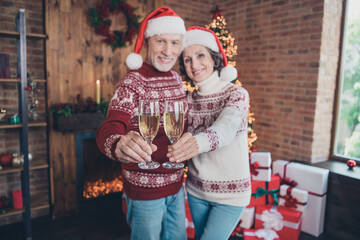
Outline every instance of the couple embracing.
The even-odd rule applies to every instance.
[[[169,169],[161,167],[149,170],[139,168],[138,164],[147,162],[152,159],[160,163],[170,161],[176,163],[188,161],[188,171],[186,183],[186,189],[197,238],[202,240],[211,239],[217,240],[228,239],[239,220],[244,209],[249,204],[251,193],[247,135],[249,96],[245,89],[229,82],[237,77],[236,69],[227,65],[226,55],[219,40],[211,30],[199,27],[191,27],[186,30],[183,20],[170,8],[161,7],[148,15],[141,23],[134,51],[126,58],[126,64],[131,70],[119,83],[111,100],[106,120],[99,128],[97,134],[97,143],[100,150],[111,159],[122,163],[124,195],[127,205],[127,221],[131,229],[131,239],[161,239],[186,240],[185,217],[185,195],[183,187],[183,169]],[[158,134],[149,146],[139,132],[139,123],[138,116],[139,100],[158,100],[160,107],[160,116],[163,115],[165,101],[170,100],[183,101],[185,108],[186,131],[176,143],[171,144],[165,134],[163,121],[161,119]],[[199,88],[186,96],[180,75],[172,69],[178,59],[181,73]],[[147,49],[145,62],[139,54],[143,46]]]

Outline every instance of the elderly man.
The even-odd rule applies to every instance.
[[[151,146],[146,143],[139,133],[138,112],[139,100],[146,99],[159,101],[161,117],[163,113],[165,100],[183,100],[185,104],[186,97],[181,77],[175,71],[171,70],[181,52],[183,36],[186,32],[183,20],[172,10],[166,7],[161,7],[148,15],[142,22],[140,26],[134,52],[127,57],[126,64],[132,70],[120,82],[110,103],[106,120],[99,128],[97,134],[97,143],[99,148],[105,155],[114,160],[122,163],[123,175],[124,197],[127,204],[127,221],[131,228],[131,239],[186,239],[185,223],[184,194],[182,187],[183,177],[183,169],[168,169],[156,166],[150,166],[148,170],[139,168],[138,163],[148,163],[151,159],[161,164],[168,161],[166,155],[169,142],[164,131],[163,121],[161,119],[159,130]],[[146,47],[147,53],[145,63],[139,54],[143,45]]]

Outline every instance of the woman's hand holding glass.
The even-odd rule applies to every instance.
[[[165,103],[164,116],[164,128],[165,132],[171,143],[172,144],[176,143],[177,141],[181,136],[183,132],[184,128],[184,111],[183,102],[181,101],[166,101]],[[165,168],[172,169],[176,169],[183,168],[185,164],[173,162],[166,162],[161,165]]]
[[[181,137],[176,143],[168,147],[168,151],[167,156],[171,162],[175,162],[179,163],[190,159],[198,155],[199,155],[199,149],[196,138],[189,132],[185,132]]]

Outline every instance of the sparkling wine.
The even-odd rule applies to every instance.
[[[144,138],[144,139],[148,141],[152,141],[155,137],[157,134],[159,127],[160,116],[159,114],[153,115],[143,113],[139,115],[139,126],[140,132]]]
[[[171,143],[173,143],[179,139],[182,134],[184,127],[184,112],[175,112],[177,113],[171,112],[165,112],[164,115],[164,124],[165,132]]]

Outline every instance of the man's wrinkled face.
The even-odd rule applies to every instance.
[[[156,35],[149,38],[146,43],[147,45],[147,56],[146,61],[157,69],[158,71],[165,72],[169,71],[175,64],[181,52],[182,46],[183,35],[177,34],[163,34],[159,35]]]

